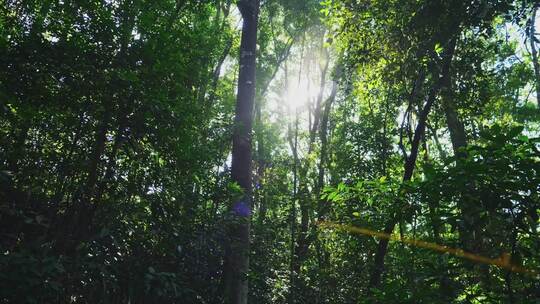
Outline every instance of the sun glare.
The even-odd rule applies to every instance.
[[[288,86],[287,94],[285,96],[285,101],[287,105],[290,109],[300,109],[306,106],[316,98],[318,92],[318,88],[312,83],[310,81],[307,77],[304,76],[299,79],[294,79],[289,81]]]

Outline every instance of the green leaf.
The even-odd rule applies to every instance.
[[[436,53],[440,55],[442,53],[443,49],[443,48],[440,43],[436,43],[434,49]]]
[[[518,135],[524,130],[524,126],[520,125],[514,127],[512,127],[508,133],[508,137],[510,138],[514,138]]]

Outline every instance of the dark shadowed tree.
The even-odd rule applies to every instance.
[[[242,33],[239,53],[239,71],[236,110],[233,139],[231,177],[233,182],[237,183],[242,192],[239,199],[234,199],[230,205],[231,217],[229,225],[229,243],[226,249],[224,276],[225,282],[225,299],[228,304],[247,304],[248,293],[249,249],[250,224],[252,208],[252,142],[252,128],[255,88],[257,29],[259,6],[259,0],[242,0],[237,3],[243,19]]]

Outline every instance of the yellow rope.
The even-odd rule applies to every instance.
[[[462,250],[434,243],[408,238],[400,238],[386,233],[358,227],[334,223],[324,221],[326,222],[318,222],[318,226],[322,228],[332,228],[352,233],[372,236],[377,238],[386,239],[393,241],[398,241],[418,247],[432,250],[443,253],[447,253],[452,255],[479,263],[497,266],[514,272],[523,273],[535,276],[539,274],[537,271],[525,268],[511,263],[511,256],[508,254],[504,254],[500,257],[496,259],[493,259],[467,252]]]

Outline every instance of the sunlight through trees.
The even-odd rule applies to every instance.
[[[0,3],[0,303],[311,303],[540,303],[540,4],[533,0],[185,0],[105,0],[51,1],[6,0]]]

